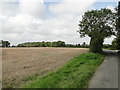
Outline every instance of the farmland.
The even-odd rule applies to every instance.
[[[36,48],[32,47],[34,48],[3,48],[2,51],[2,81],[3,87],[19,87],[24,83],[29,82],[35,78],[42,76],[48,73],[48,72],[55,71],[56,69],[64,64],[72,58],[82,53],[84,53],[88,52],[88,49],[82,48],[50,48],[46,47],[40,48]],[[32,78],[29,77],[32,75]]]

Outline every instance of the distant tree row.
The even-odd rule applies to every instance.
[[[63,41],[58,41],[50,42],[46,42],[42,41],[44,42],[28,42],[19,44],[16,46],[12,45],[12,47],[72,47],[76,48],[74,47],[78,48],[76,47],[81,48],[89,48],[90,46],[84,42],[82,43],[84,44],[65,44],[65,42]],[[103,47],[103,48],[108,49],[115,49],[113,50],[117,49],[117,43],[116,38],[112,41],[112,45],[108,44],[104,44]],[[1,40],[0,43],[0,47],[10,47],[10,42],[8,41]]]
[[[10,47],[10,45],[9,41],[5,41],[1,40],[0,43],[0,47]]]
[[[81,44],[74,44],[76,45],[70,44],[66,44],[66,47],[74,47],[85,48],[89,48],[89,45],[84,42],[82,43],[84,44],[79,45]]]
[[[18,43],[18,47],[64,47],[65,46],[65,42],[61,41],[53,42],[46,42],[42,41],[44,42],[30,42],[19,44]]]
[[[117,45],[115,40],[113,40],[112,43],[112,45],[108,44],[103,44],[103,48],[105,49],[116,50],[117,50]]]
[[[78,44],[75,45],[71,44],[65,44],[65,42],[63,41],[58,41],[50,42],[46,42],[42,41],[44,42],[30,42],[18,44],[18,47],[79,47],[88,48],[90,46],[88,45],[87,45],[84,41],[82,45]]]

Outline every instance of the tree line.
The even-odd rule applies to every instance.
[[[29,42],[18,44],[18,47],[80,47],[87,48],[90,46],[84,42],[82,43],[84,44],[79,45],[81,44],[74,44],[76,45],[72,44],[67,44],[63,41],[58,41],[50,42],[46,42],[42,41],[44,42]]]
[[[49,42],[43,42],[45,41],[39,42],[29,42],[18,44],[17,46],[11,45],[13,46],[10,46],[10,42],[8,41],[1,40],[0,43],[0,47],[68,47],[81,48],[89,48],[90,46],[84,42],[81,44],[67,44],[63,41],[59,41]],[[108,49],[116,50],[117,48],[116,42],[115,38],[112,42],[112,45],[108,44],[103,44],[103,48]]]
[[[76,47],[85,48],[89,48],[89,45],[84,42],[82,43],[84,44],[67,44],[63,41],[59,41],[49,42],[41,41],[43,42],[28,42],[19,44],[15,46],[15,45],[10,46],[10,42],[8,41],[1,40],[0,43],[0,47]]]

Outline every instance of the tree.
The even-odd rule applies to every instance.
[[[80,43],[79,45],[78,43],[78,47],[81,47]]]
[[[112,42],[112,49],[117,49],[117,38],[115,38]]]
[[[65,42],[63,41],[57,41],[57,47],[65,47]]]
[[[120,0],[118,3],[118,8],[117,15],[118,19],[116,20],[117,22],[116,26],[117,36],[117,49],[120,50]]]
[[[46,47],[44,40],[42,43],[42,47]]]
[[[57,42],[52,42],[52,47],[57,47]]]
[[[103,47],[104,48],[112,48],[112,45],[108,44],[104,44]]]
[[[103,44],[104,40],[106,37],[111,37],[109,36],[114,35],[114,29],[113,25],[115,21],[114,16],[116,15],[109,9],[103,8],[105,9],[97,10],[93,10],[85,12],[85,14],[83,16],[82,21],[79,21],[79,30],[78,32],[80,33],[80,37],[85,37],[87,34],[90,38],[91,36],[90,47],[90,51],[97,53],[101,53],[102,51]]]
[[[0,42],[0,46],[3,47],[10,47],[10,43],[7,41],[5,41],[1,40]]]
[[[46,42],[46,46],[49,47],[53,46],[52,45],[52,43],[50,42]]]
[[[83,41],[82,47],[85,48],[86,47],[86,43],[84,42]]]

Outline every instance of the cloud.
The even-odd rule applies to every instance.
[[[14,16],[20,12],[18,4],[14,2],[1,2],[1,6],[0,7],[1,7],[0,11],[0,15],[1,15],[7,18],[11,16]]]
[[[66,1],[56,4],[50,6],[50,11],[55,14],[59,15],[60,14],[73,14],[71,15],[76,14],[81,14],[82,13],[92,5],[95,1],[96,0],[92,0],[88,2],[88,0],[80,1],[82,0],[64,0]]]
[[[45,10],[46,6],[44,5],[42,0],[33,0],[35,1],[31,0],[20,0],[19,5],[19,7],[22,13],[31,15],[38,18],[43,19],[47,18],[47,15]]]
[[[25,29],[26,31],[26,27],[31,24],[32,20],[32,17],[28,15],[27,15],[19,14],[21,15],[17,15],[14,17],[9,17],[7,20],[3,21],[3,30],[4,28],[3,33],[11,33],[9,34],[16,33],[23,33],[24,31]]]
[[[19,0],[19,2],[14,2],[8,3],[10,2],[4,2],[3,11],[5,12],[2,14],[0,14],[0,20],[2,20],[2,25],[3,33],[2,31],[3,39],[5,40],[9,40],[12,44],[16,45],[23,42],[34,41],[53,41],[62,40],[66,42],[67,43],[74,43],[72,44],[78,43],[82,43],[84,42],[89,43],[90,39],[91,38],[85,37],[87,38],[80,38],[79,33],[77,33],[78,28],[78,24],[79,20],[82,20],[82,16],[85,11],[92,8],[94,6],[92,6],[95,2],[95,0],[92,0],[88,2],[87,0],[82,1],[76,0],[76,2],[72,0],[71,1],[65,0],[64,1],[64,2],[55,3],[51,4],[47,7],[43,1],[41,0]],[[51,15],[52,13],[52,17]]]
[[[114,12],[116,12],[115,9],[115,7],[111,5],[107,6],[106,8],[110,9]]]

